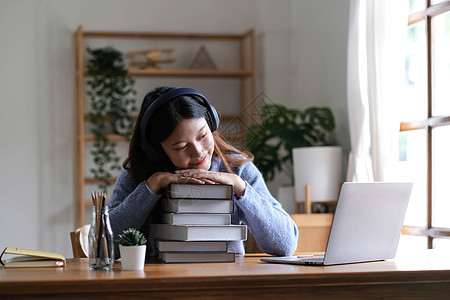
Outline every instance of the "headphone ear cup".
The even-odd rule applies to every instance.
[[[148,160],[153,163],[157,162],[161,162],[161,158],[166,157],[169,161],[169,163],[171,163],[161,146],[157,148],[148,143],[141,143],[141,149]]]
[[[217,111],[213,105],[208,102],[204,104],[206,104],[207,111],[206,114],[206,118],[212,133],[218,129],[220,121]]]

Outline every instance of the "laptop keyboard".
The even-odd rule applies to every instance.
[[[299,260],[309,262],[322,262],[324,258],[322,257],[310,257],[308,258],[299,258]]]

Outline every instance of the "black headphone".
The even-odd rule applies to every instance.
[[[146,135],[146,128],[150,119],[157,109],[168,102],[181,96],[198,96],[195,98],[203,101],[199,101],[206,109],[205,118],[210,128],[211,132],[217,130],[219,125],[219,117],[217,112],[214,106],[209,102],[205,96],[198,91],[194,89],[190,88],[174,88],[160,96],[149,105],[142,117],[140,125],[141,142],[141,146],[145,152],[149,154],[152,148],[147,140]]]

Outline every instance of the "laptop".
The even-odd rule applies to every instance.
[[[412,188],[412,183],[391,183],[385,182],[363,183],[345,182],[341,187],[325,253],[319,255],[303,256],[273,257],[261,258],[262,262],[309,265],[331,265],[385,260],[393,258],[396,253]]]

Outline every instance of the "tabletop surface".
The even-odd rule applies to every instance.
[[[268,276],[272,277],[281,276],[299,276],[304,278],[321,276],[323,278],[329,278],[339,276],[352,276],[356,274],[363,274],[367,275],[376,273],[405,274],[409,272],[426,272],[439,274],[435,272],[450,272],[450,256],[433,250],[429,250],[413,255],[402,257],[397,256],[394,260],[327,266],[304,266],[261,262],[260,258],[265,255],[250,254],[245,256],[237,255],[235,263],[200,263],[178,264],[146,263],[144,271],[121,271],[120,261],[116,263],[112,271],[98,271],[90,270],[87,259],[67,259],[67,265],[63,268],[40,268],[0,269],[0,285],[16,282],[70,281],[85,281],[106,279],[110,280],[133,279],[189,279],[210,277],[216,278]]]

